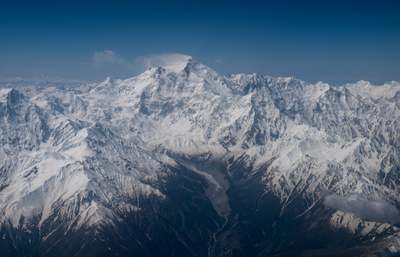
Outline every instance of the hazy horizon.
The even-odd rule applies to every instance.
[[[284,1],[277,3],[273,1],[188,1],[174,1],[170,2],[156,1],[111,2],[99,1],[95,3],[73,1],[53,3],[49,1],[39,1],[34,4],[26,1],[1,2],[0,31],[5,37],[0,43],[0,76],[32,78],[40,74],[67,79],[101,81],[108,76],[123,79],[137,75],[143,71],[143,64],[146,59],[173,53],[185,54],[214,69],[221,75],[241,73],[257,73],[274,77],[295,77],[311,83],[321,81],[334,85],[366,80],[378,85],[388,81],[400,81],[400,20],[399,16],[400,4],[393,1],[323,1]]]

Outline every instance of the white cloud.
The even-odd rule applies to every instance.
[[[224,63],[219,59],[215,59],[214,62],[217,63]]]
[[[346,212],[352,213],[358,217],[363,219],[367,219],[372,221],[383,222],[388,222],[394,224],[400,223],[400,216],[398,210],[393,206],[388,203],[383,201],[379,201],[369,200],[364,196],[360,194],[356,193],[351,194],[345,197],[333,193],[327,196],[324,201],[325,205],[331,208]]]
[[[133,64],[127,61],[122,57],[116,54],[111,50],[104,50],[99,52],[95,52],[92,58],[95,67],[98,68],[116,67],[123,68],[127,70],[134,70],[135,68]]]
[[[167,53],[163,54],[154,54],[147,56],[139,57],[135,62],[139,64],[145,69],[147,69],[160,66],[175,66],[185,62],[190,58],[190,56],[174,53]]]

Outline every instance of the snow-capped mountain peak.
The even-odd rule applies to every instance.
[[[353,94],[357,96],[359,96],[363,98],[370,98],[374,100],[376,100],[382,97],[384,97],[390,99],[394,97],[396,93],[400,91],[400,85],[399,83],[394,81],[388,82],[383,85],[379,86],[376,86],[367,81],[361,80],[353,84],[346,84],[345,87],[346,88]]]

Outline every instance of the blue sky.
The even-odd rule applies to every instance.
[[[335,85],[365,79],[377,84],[392,80],[400,81],[400,1],[322,1],[182,1],[94,1],[90,3],[83,1],[17,1],[0,2],[0,77],[32,77],[43,73],[47,76],[100,81],[109,76],[124,78],[136,75],[142,71],[144,59],[168,53],[179,53],[189,55],[223,75],[230,73],[259,73],[272,76],[293,76],[312,83],[323,81]]]

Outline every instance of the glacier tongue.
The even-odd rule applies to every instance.
[[[204,166],[200,167],[204,170],[199,170],[198,168],[191,165],[182,163],[183,166],[196,173],[203,177],[208,183],[208,187],[206,193],[207,196],[210,200],[214,208],[218,214],[226,219],[230,212],[229,199],[227,195],[226,196],[226,191],[229,187],[229,183],[226,179],[221,171],[215,166]]]

